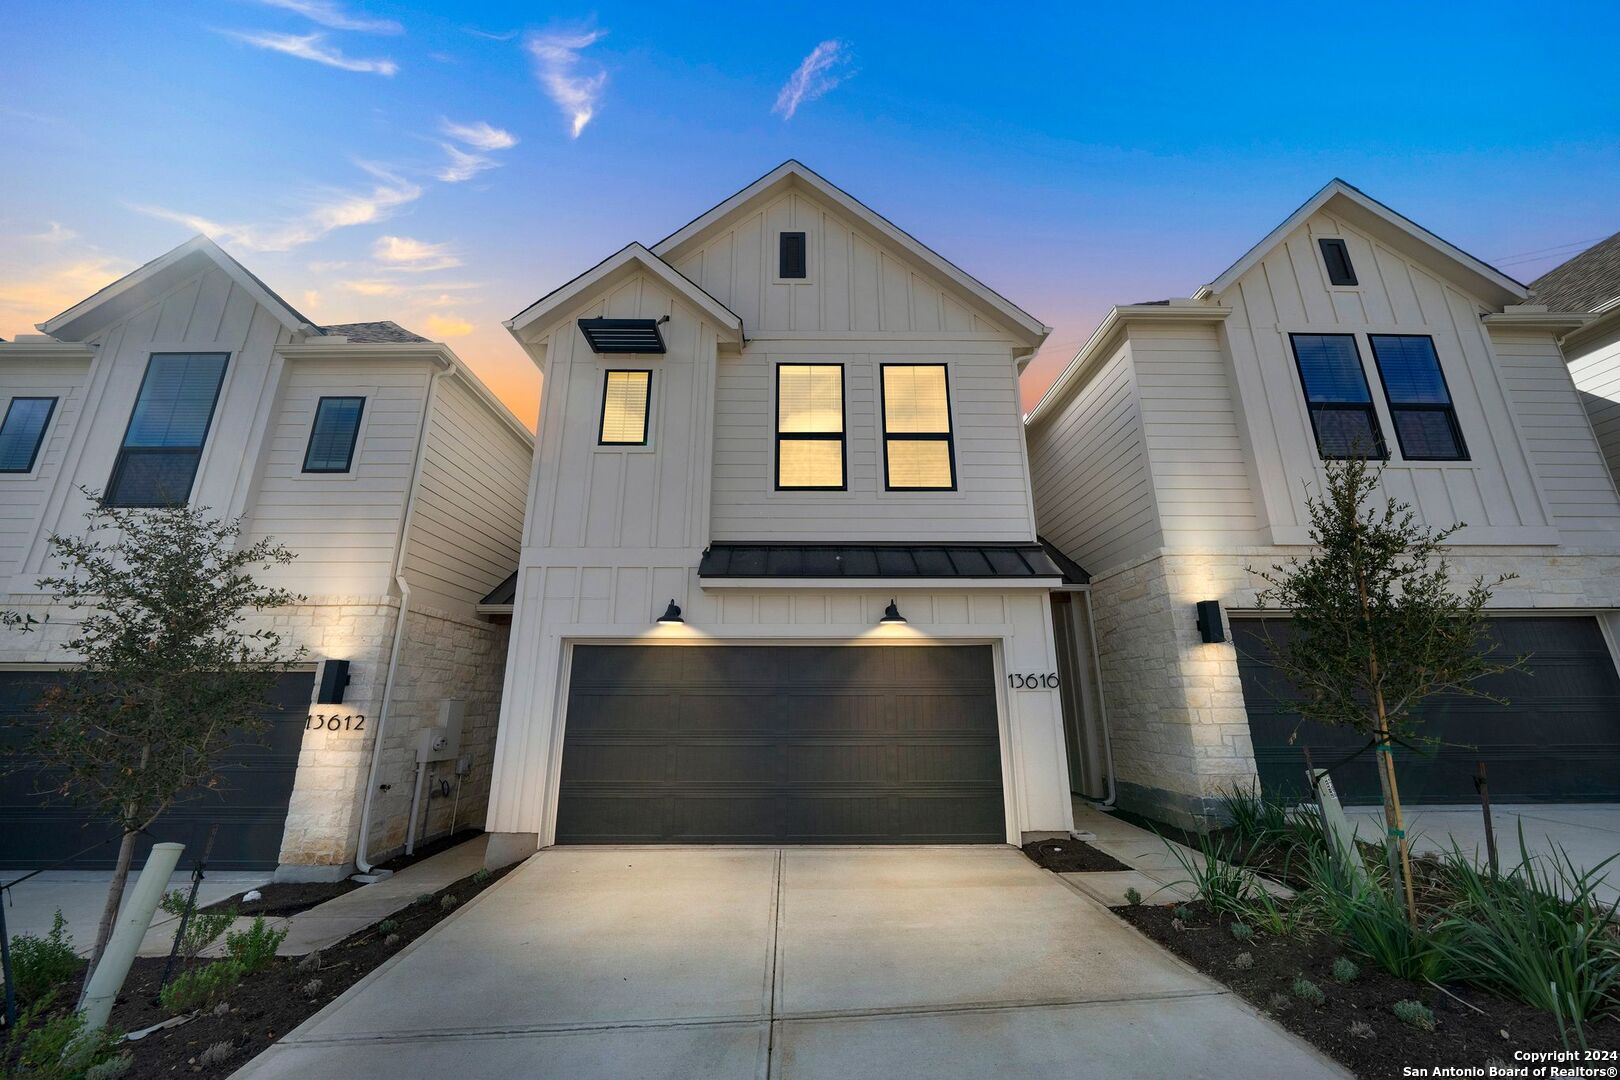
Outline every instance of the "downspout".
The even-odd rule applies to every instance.
[[[1113,808],[1117,799],[1117,790],[1109,720],[1103,685],[1102,668],[1095,629],[1090,588],[1085,591],[1088,636],[1090,641],[1097,681],[1096,683],[1105,757],[1107,764],[1107,796],[1100,806],[1104,808]]]
[[[395,633],[390,649],[382,702],[376,724],[360,824],[355,863],[359,873],[369,875],[375,871],[368,859],[367,846],[377,779],[383,750],[387,722],[394,693],[397,669],[410,606],[411,588],[404,575],[406,540],[417,502],[418,480],[440,380],[459,371],[458,365],[451,359],[440,357],[446,368],[432,376],[426,397],[416,450],[409,479],[409,495],[397,538],[394,582],[401,595]]]

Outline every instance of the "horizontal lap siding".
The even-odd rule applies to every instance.
[[[1569,369],[1592,425],[1608,467],[1613,475],[1620,476],[1620,336],[1571,350]]]
[[[1029,431],[1030,466],[1040,534],[1095,574],[1159,544],[1159,529],[1129,345],[1122,345],[1056,413]]]

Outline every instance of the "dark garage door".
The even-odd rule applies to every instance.
[[[1441,741],[1429,754],[1396,749],[1397,772],[1403,801],[1418,803],[1476,802],[1472,780],[1477,760],[1486,762],[1493,801],[1538,802],[1610,801],[1620,798],[1620,679],[1598,622],[1591,617],[1524,617],[1491,620],[1502,657],[1528,656],[1526,668],[1483,681],[1479,685],[1510,704],[1454,696],[1434,700],[1425,710],[1422,733]],[[1303,787],[1303,747],[1309,746],[1317,765],[1334,761],[1365,745],[1366,740],[1345,731],[1301,724],[1293,746],[1287,740],[1299,720],[1288,703],[1294,692],[1266,662],[1270,652],[1266,629],[1276,641],[1288,632],[1287,620],[1233,619],[1231,623],[1262,787],[1270,793],[1296,792]],[[1381,798],[1370,752],[1334,772],[1337,788],[1346,802],[1375,803]]]
[[[314,678],[312,673],[290,673],[279,678],[271,698],[277,708],[265,715],[269,725],[259,745],[243,744],[226,755],[220,788],[180,802],[153,825],[136,850],[138,864],[154,841],[177,841],[187,845],[182,864],[201,851],[211,825],[220,825],[209,865],[222,869],[264,869],[276,866]],[[0,769],[21,763],[25,768],[0,776],[0,868],[36,868],[56,863],[112,835],[81,808],[37,793],[50,787],[49,777],[21,762],[0,762]],[[33,706],[44,689],[59,677],[52,672],[0,672],[0,751],[25,743],[28,725],[37,722]],[[116,858],[117,843],[102,845],[68,865],[75,869],[110,869]]]
[[[993,662],[988,646],[907,647],[579,646],[574,649],[561,777],[557,840],[561,843],[997,843],[1006,841]]]

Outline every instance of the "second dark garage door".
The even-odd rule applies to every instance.
[[[993,660],[989,646],[575,646],[569,689],[557,824],[558,843],[1000,843],[1006,840]]]

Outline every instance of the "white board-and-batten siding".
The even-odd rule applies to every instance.
[[[27,473],[0,474],[0,583],[19,571],[45,509],[45,503],[62,473],[69,445],[79,421],[90,364],[89,359],[13,361],[0,366],[0,417],[4,417],[14,397],[52,397],[57,399],[32,470]]]

